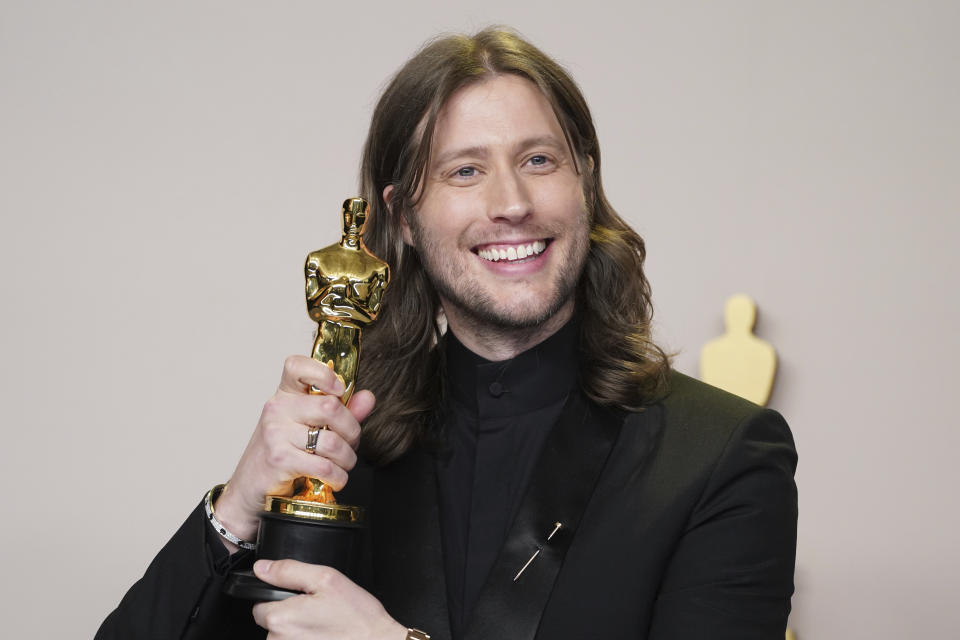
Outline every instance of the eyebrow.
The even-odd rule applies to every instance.
[[[438,155],[431,161],[430,165],[439,165],[444,164],[453,159],[464,156],[478,156],[485,157],[488,153],[488,147],[481,145],[477,145],[450,150]],[[537,146],[548,146],[558,149],[566,149],[568,145],[557,139],[554,135],[546,134],[548,135],[534,136],[520,141],[516,146],[517,149],[524,149]]]

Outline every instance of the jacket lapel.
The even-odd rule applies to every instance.
[[[493,637],[503,637],[504,629],[510,629],[510,639],[529,640],[535,637],[540,620],[566,552],[576,533],[581,517],[617,438],[624,418],[624,413],[601,408],[585,401],[581,393],[572,393],[557,424],[548,437],[516,517],[509,531],[503,547],[488,577],[467,627],[465,640],[486,640]]]
[[[415,450],[394,463],[376,471],[373,501],[372,545],[375,593],[390,614],[402,624],[427,630],[436,639],[443,640],[451,638],[440,527],[436,471],[433,457],[425,451]]]

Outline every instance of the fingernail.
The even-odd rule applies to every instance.
[[[271,568],[272,562],[271,560],[262,559],[255,561],[254,568],[256,573],[261,574],[267,574]]]

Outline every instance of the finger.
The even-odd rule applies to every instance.
[[[257,625],[270,632],[267,637],[268,639],[290,637],[290,632],[293,631],[289,604],[289,600],[266,602],[260,602],[254,605],[252,609],[253,618]]]
[[[296,477],[307,476],[323,480],[336,489],[346,483],[346,472],[356,464],[356,452],[337,432],[322,430],[318,435],[317,442],[320,456],[306,451],[309,427],[283,415],[261,423],[262,445],[254,456],[265,471],[283,484]],[[270,483],[270,490],[282,490]],[[350,414],[343,408],[344,413]]]
[[[263,460],[268,467],[281,472],[285,479],[306,476],[322,480],[336,490],[342,488],[347,480],[347,471],[355,466],[357,458],[354,449],[334,431],[322,430],[317,436],[317,454],[306,451],[308,428],[302,424],[287,421],[281,424],[272,423],[263,427],[268,441]]]
[[[345,389],[344,384],[333,371],[330,367],[309,357],[301,355],[292,355],[285,360],[279,386],[279,390],[294,393],[305,393],[312,387],[324,393],[337,396],[341,396]]]
[[[297,470],[295,476],[306,476],[318,479],[330,486],[333,491],[339,491],[345,486],[348,480],[348,470],[336,464],[327,458],[302,451],[294,453],[294,464]]]
[[[327,427],[339,434],[350,446],[355,448],[359,441],[361,430],[360,424],[351,411],[344,406],[338,397],[329,395],[281,394],[285,397],[281,400],[285,404],[286,416],[293,421],[302,425]],[[298,446],[301,436],[297,433],[295,442]]]
[[[278,602],[259,602],[253,606],[252,611],[253,617],[257,625],[264,629],[270,630],[269,624],[272,620],[274,614],[272,612],[276,610]]]
[[[351,470],[356,465],[357,459],[357,455],[352,445],[334,431],[328,430],[322,430],[318,435],[316,448],[313,455],[326,458],[339,467],[347,471]]]
[[[269,632],[265,640],[286,640],[296,638],[327,638],[332,636],[324,634],[322,623],[318,626],[317,616],[326,616],[330,615],[323,603],[307,595],[301,594],[281,601],[256,603],[252,609],[254,621]]]
[[[362,423],[367,418],[374,408],[376,401],[374,394],[368,390],[362,390],[355,393],[351,398],[347,405],[348,410],[351,412],[358,423]]]
[[[309,564],[294,560],[266,560],[262,559],[255,562],[253,567],[255,575],[265,582],[281,588],[298,591],[309,594],[314,594],[337,590],[343,587],[348,580],[342,573],[328,566]]]

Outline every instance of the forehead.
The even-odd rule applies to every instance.
[[[513,145],[523,140],[535,138],[552,138],[565,147],[564,133],[550,103],[535,84],[526,78],[505,73],[462,88],[455,92],[439,112],[434,131],[432,150],[435,158],[446,150],[471,147],[489,147]]]

